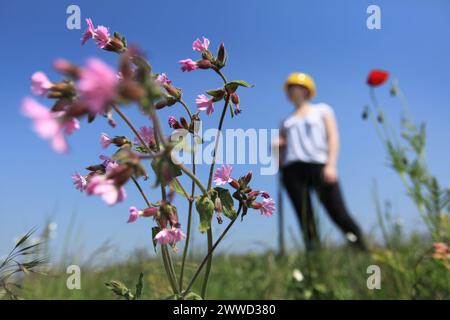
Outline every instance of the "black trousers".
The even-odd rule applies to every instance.
[[[315,249],[320,245],[311,200],[311,191],[315,191],[320,201],[324,206],[328,214],[334,222],[347,236],[355,244],[361,249],[365,249],[364,241],[360,229],[349,214],[346,208],[340,189],[338,181],[330,184],[324,182],[322,174],[324,165],[320,164],[300,162],[294,162],[282,168],[282,180],[296,211],[303,235],[305,244],[307,250]]]

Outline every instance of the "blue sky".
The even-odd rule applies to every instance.
[[[82,130],[70,137],[71,151],[68,155],[58,155],[52,152],[46,142],[38,139],[30,128],[30,122],[19,114],[20,99],[29,94],[30,76],[36,70],[45,71],[53,79],[58,79],[50,65],[55,58],[62,57],[81,64],[87,57],[98,56],[114,66],[117,56],[98,49],[92,43],[80,47],[81,30],[66,29],[66,6],[74,3],[80,6],[83,20],[88,17],[125,35],[130,43],[137,43],[147,54],[156,72],[166,72],[176,85],[184,88],[185,98],[192,106],[197,94],[220,85],[220,80],[210,72],[181,73],[177,60],[195,56],[191,49],[192,40],[203,35],[211,39],[214,48],[223,40],[229,53],[229,63],[224,71],[230,79],[244,79],[253,84],[254,88],[241,91],[242,115],[226,123],[229,128],[277,128],[280,121],[293,110],[282,92],[282,82],[291,71],[299,70],[311,73],[317,82],[318,94],[316,100],[332,105],[338,117],[342,145],[339,165],[341,181],[350,210],[366,232],[370,232],[376,223],[371,187],[376,178],[383,199],[389,199],[409,230],[420,228],[420,217],[405,195],[398,178],[386,165],[385,153],[370,123],[361,121],[362,106],[370,101],[364,79],[371,68],[387,69],[398,79],[411,104],[412,112],[416,120],[426,121],[428,130],[427,156],[431,172],[437,175],[444,186],[450,182],[449,158],[450,74],[450,3],[446,1],[238,1],[153,2],[130,0],[126,2],[100,1],[41,1],[37,2],[13,1],[0,1],[0,27],[2,31],[1,70],[0,84],[2,153],[0,160],[2,171],[0,214],[0,255],[11,247],[13,238],[33,226],[42,226],[48,217],[58,223],[57,243],[63,243],[70,225],[74,231],[69,243],[75,248],[89,252],[108,239],[119,246],[122,253],[137,247],[150,247],[150,220],[141,219],[136,224],[126,225],[129,205],[144,205],[131,186],[127,187],[129,196],[125,203],[108,209],[98,198],[84,196],[72,188],[70,175],[97,160],[102,151],[98,143],[99,133],[103,131],[113,134],[130,134],[122,123],[114,132],[102,120],[90,125],[82,122]],[[237,251],[274,247],[276,243],[276,216],[268,218],[252,213],[232,231],[224,244],[225,251]],[[255,171],[253,186],[263,188],[276,195],[276,176],[258,176],[258,166],[234,166],[236,174]],[[379,4],[382,14],[382,30],[366,29],[366,9],[369,4]],[[389,97],[387,86],[378,90],[380,101],[394,118],[400,111],[398,103]],[[297,222],[289,205],[286,210],[287,227],[298,237]],[[150,124],[131,108],[125,110],[139,125]],[[322,213],[320,220],[325,221],[323,233],[339,236]],[[187,206],[178,198],[179,213],[183,222]],[[161,117],[182,113],[182,109],[163,110]],[[147,188],[152,200],[158,200],[158,191]],[[211,126],[218,117],[216,112],[204,125]],[[199,244],[204,236],[196,232],[195,241]],[[222,227],[215,227],[214,232],[218,233]]]

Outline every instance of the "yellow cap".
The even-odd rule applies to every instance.
[[[284,85],[284,89],[287,90],[288,86],[291,85],[300,85],[305,87],[309,90],[310,94],[310,98],[314,97],[316,94],[316,90],[314,81],[311,76],[305,73],[295,72],[290,74],[286,81]]]

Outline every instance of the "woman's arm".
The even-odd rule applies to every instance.
[[[337,181],[337,164],[339,148],[339,135],[337,125],[335,118],[332,114],[327,114],[324,119],[327,134],[328,146],[328,160],[324,168],[323,173],[323,177],[326,183],[333,183]]]

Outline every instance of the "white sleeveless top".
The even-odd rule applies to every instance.
[[[334,116],[333,109],[328,105],[324,103],[311,104],[312,109],[304,116],[298,116],[292,115],[282,122],[282,129],[287,143],[284,165],[297,161],[324,164],[328,161],[328,141],[324,118],[328,115]]]

